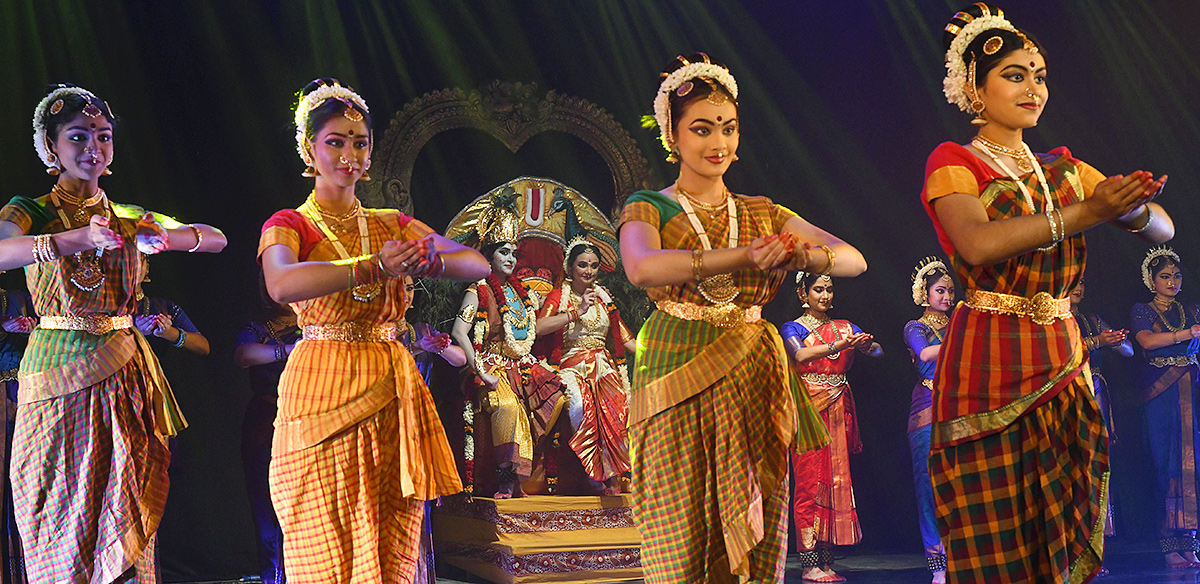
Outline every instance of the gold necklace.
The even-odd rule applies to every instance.
[[[70,282],[82,291],[91,292],[102,286],[106,278],[99,262],[104,252],[104,248],[96,248],[94,255],[87,256],[80,252],[73,255],[78,265],[71,272],[68,278]],[[69,230],[73,227],[63,208],[59,195],[65,193],[70,196],[63,188],[56,184],[50,193],[51,201],[55,207],[58,214],[64,230]],[[106,218],[115,217],[107,200],[104,192],[101,188],[97,194],[82,202],[84,203],[93,199],[97,202],[104,202],[104,207],[101,214]],[[119,223],[115,223],[111,226],[119,232]]]
[[[705,299],[714,304],[726,304],[730,302],[740,293],[730,273],[722,273],[697,281],[697,288],[699,292]],[[689,197],[682,196],[677,199],[700,241],[703,250],[713,250],[710,240],[704,227],[697,217]],[[737,247],[739,234],[738,225],[738,214],[735,199],[731,196],[726,196],[725,202],[728,218],[728,231],[727,246],[731,249]]]
[[[939,342],[943,341],[943,336],[941,332],[948,324],[949,318],[947,315],[938,313],[936,314],[925,313],[920,317],[919,321],[927,325],[932,331]]]
[[[72,216],[77,223],[87,223],[92,215],[88,212],[88,208],[99,204],[105,197],[105,192],[99,188],[95,194],[87,198],[81,197],[75,197],[59,184],[55,184],[52,188],[52,190],[60,200],[77,207]],[[66,224],[63,229],[69,228]]]
[[[1002,154],[1010,157],[1016,162],[1018,169],[1024,172],[1029,172],[1033,167],[1032,162],[1027,155],[1027,151],[1023,142],[1020,149],[1007,147],[989,139],[980,134],[975,137],[972,143],[978,142],[977,146],[983,146],[983,149],[988,150],[996,154]]]
[[[827,345],[835,343],[843,338],[840,330],[834,322],[828,316],[823,314],[820,318],[814,316],[809,312],[807,312],[800,317],[800,323],[806,327],[809,331],[810,335],[815,335],[821,341],[820,345]],[[834,332],[834,339],[828,340],[817,330],[828,323]],[[841,349],[828,355],[829,360],[835,360],[840,357]]]
[[[724,189],[722,200],[716,203],[706,203],[698,200],[696,196],[690,192],[684,189],[676,182],[674,186],[677,193],[686,198],[696,207],[712,213],[726,206],[726,202],[730,195],[728,189]]]
[[[334,247],[340,258],[347,261],[352,258],[337,236],[322,218],[319,205],[315,201],[315,190],[298,210],[314,222]],[[383,281],[354,286],[350,289],[353,299],[360,302],[369,302],[378,297],[383,289]],[[355,200],[354,210],[357,217],[358,232],[360,237],[359,255],[370,254],[369,232],[365,212]]]
[[[602,322],[599,297],[597,298],[587,310],[579,315],[578,325],[583,327],[583,332],[595,332],[602,327]],[[582,297],[574,292],[567,283],[564,282],[564,286],[569,291],[570,303],[568,309],[576,308],[582,304]]]
[[[1173,299],[1167,308],[1168,310],[1172,304],[1176,307],[1179,315],[1180,323],[1178,327],[1172,326],[1167,320],[1165,316],[1165,309],[1160,309],[1157,301],[1152,301],[1151,305],[1157,314],[1161,322],[1172,332],[1177,332],[1184,329],[1186,322],[1186,318],[1184,310],[1181,304]]]
[[[326,219],[331,231],[340,236],[346,233],[347,229],[344,224],[347,220],[355,217],[358,213],[360,209],[360,204],[357,197],[348,212],[342,215],[338,215],[324,210],[314,199],[314,205],[321,216]]]

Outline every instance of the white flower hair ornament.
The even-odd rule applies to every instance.
[[[564,278],[570,278],[571,272],[568,260],[573,249],[578,246],[586,246],[595,249],[594,245],[584,234],[571,239],[564,248],[564,258],[563,262]]]
[[[705,62],[697,62],[685,65],[666,76],[661,83],[654,101],[654,117],[660,131],[660,140],[665,150],[671,153],[674,149],[671,124],[670,94],[678,89],[693,78],[710,79],[721,85],[737,101],[739,92],[737,82],[728,70],[722,66]]]
[[[1154,259],[1165,256],[1171,258],[1177,266],[1181,264],[1180,256],[1172,249],[1165,245],[1150,248],[1142,263],[1141,271],[1143,282],[1149,291],[1155,292],[1151,271],[1151,264]]]
[[[971,77],[968,64],[964,59],[965,50],[978,36],[986,31],[996,29],[1006,30],[1024,37],[1017,28],[1003,16],[1003,12],[998,10],[999,14],[989,14],[971,19],[966,25],[960,28],[952,23],[947,25],[946,30],[953,33],[958,29],[955,37],[945,55],[945,65],[947,72],[943,82],[943,90],[948,102],[957,106],[964,112],[973,113],[972,100],[967,91],[973,92],[973,88],[968,89],[969,83],[974,81]],[[965,21],[971,15],[961,12],[955,16]],[[1034,46],[1027,39],[1026,46]]]
[[[58,87],[43,98],[35,108],[32,120],[33,134],[33,145],[39,157],[51,173],[57,173],[59,168],[56,157],[50,150],[46,124],[47,113],[57,115],[63,106],[62,99],[70,95],[78,95],[86,98],[93,109],[100,111],[91,103],[93,98],[98,99],[92,92],[80,87]]]
[[[925,284],[925,279],[928,274],[938,269],[948,273],[946,266],[940,259],[933,256],[928,256],[919,263],[912,276],[912,294],[913,300],[916,305],[925,307],[929,306],[928,294],[928,290]]]
[[[344,102],[348,107],[342,114],[352,122],[362,121],[362,114],[351,107],[351,103],[369,114],[369,108],[361,96],[352,90],[340,85],[323,85],[306,95],[299,102],[295,111],[295,119],[297,150],[303,162],[310,167],[313,162],[311,155],[305,147],[305,142],[310,112],[330,99],[337,99]]]

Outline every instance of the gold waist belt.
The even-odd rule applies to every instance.
[[[1039,292],[1030,298],[981,290],[967,289],[964,302],[973,309],[1002,314],[1031,317],[1034,322],[1041,325],[1050,325],[1057,318],[1065,318],[1071,315],[1069,298],[1058,299],[1046,292]]]
[[[102,335],[115,330],[133,328],[133,317],[129,315],[113,316],[98,314],[90,314],[86,315],[54,316],[41,316],[37,327],[44,329],[85,331],[95,335]]]
[[[589,336],[585,336],[563,344],[565,349],[599,350],[607,347],[606,339],[602,337]]]
[[[349,322],[340,324],[324,325],[303,325],[302,330],[303,340],[315,340],[353,342],[374,342],[391,341],[399,339],[401,329],[394,323],[388,323],[377,325],[354,322]]]
[[[1183,366],[1196,365],[1198,362],[1196,355],[1188,355],[1186,356],[1158,357],[1150,359],[1149,362],[1152,366],[1160,368],[1171,366]]]
[[[922,385],[931,390],[931,392],[934,388],[932,379],[922,379]]]
[[[666,300],[658,300],[656,304],[657,309],[677,318],[696,321],[704,321],[715,326],[729,328],[761,320],[761,306],[753,306],[749,308],[742,308],[733,304],[710,305],[702,306],[696,304]]]
[[[800,376],[806,382],[816,383],[835,387],[846,383],[846,379],[844,375],[840,374],[805,373]]]

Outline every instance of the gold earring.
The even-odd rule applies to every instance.
[[[302,177],[313,178],[319,176],[319,172],[313,166],[309,165],[302,173]]]
[[[679,163],[679,153],[677,149],[673,149],[666,158],[666,161],[673,163]]]
[[[110,168],[106,167],[102,174],[102,176],[111,176],[113,173]]]
[[[372,180],[369,174],[364,170],[360,180],[364,182],[368,182]]]
[[[47,168],[46,173],[52,176],[56,176],[60,174],[61,170],[56,164]]]
[[[968,67],[967,90],[967,95],[971,99],[970,106],[971,110],[976,114],[975,118],[970,121],[974,126],[981,126],[985,125],[989,122],[984,118],[983,113],[986,107],[985,103],[979,98],[978,91],[976,84],[976,60],[973,53]]]

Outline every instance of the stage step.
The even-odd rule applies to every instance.
[[[640,537],[634,524],[630,496],[537,496],[505,500],[477,497],[469,503],[464,495],[445,498],[433,515],[433,534],[437,559],[499,584],[534,582],[615,582],[640,580],[642,576],[640,561]]]

